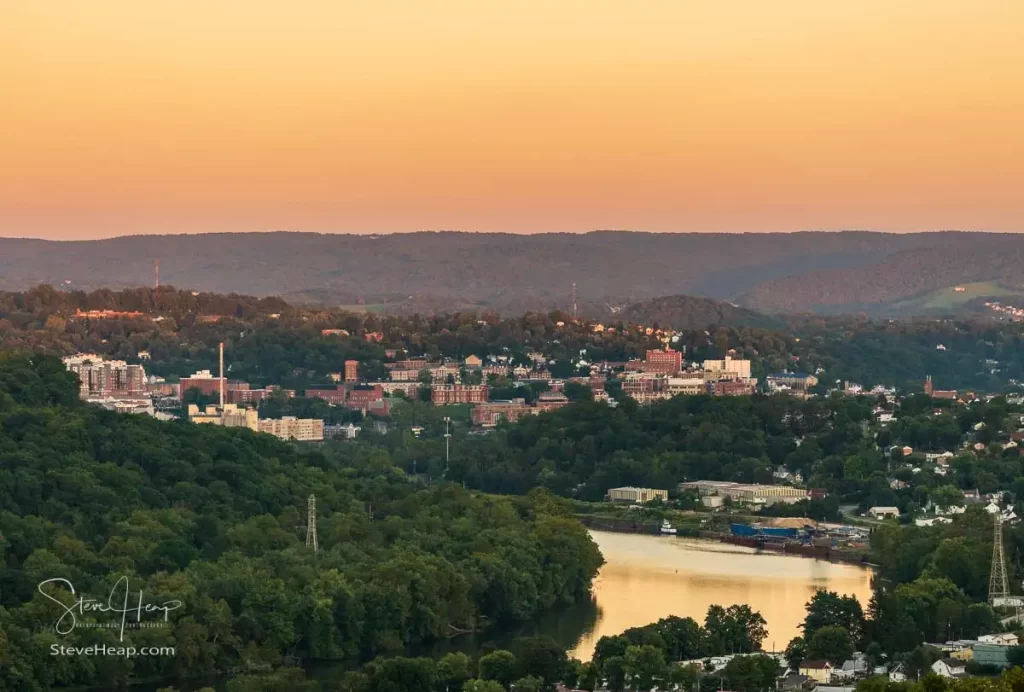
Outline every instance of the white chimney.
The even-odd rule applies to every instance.
[[[224,346],[223,342],[220,342],[219,347],[219,401],[221,409],[223,410],[224,404],[224,391],[225,387],[224,372]]]

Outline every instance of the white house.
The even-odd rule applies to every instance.
[[[865,655],[861,653],[855,653],[853,658],[847,660],[838,668],[833,671],[833,680],[850,680],[869,675],[872,670]]]
[[[890,682],[902,682],[906,681],[907,677],[904,671],[904,663],[898,663],[889,671],[888,675]]]
[[[966,674],[966,662],[952,658],[944,658],[936,661],[931,667],[931,670],[942,677],[950,678],[962,676]]]
[[[877,506],[869,508],[867,515],[875,519],[897,518],[900,514],[898,507],[884,506]]]
[[[942,524],[947,524],[952,523],[951,518],[939,516],[940,517],[928,518],[915,518],[915,525],[921,527],[929,527]]]
[[[1019,642],[1017,634],[1011,632],[1005,633],[982,635],[978,637],[978,642],[1008,646],[1017,646]]]

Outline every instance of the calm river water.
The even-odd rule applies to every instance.
[[[804,606],[816,589],[825,588],[846,595],[855,595],[866,608],[871,595],[871,570],[858,566],[812,559],[756,552],[752,549],[715,542],[670,537],[591,531],[606,561],[594,585],[596,615],[572,648],[571,655],[581,660],[590,660],[597,641],[603,636],[617,634],[631,627],[648,624],[668,615],[689,616],[702,623],[709,605],[747,604],[767,620],[768,636],[762,646],[767,650],[782,650],[792,638],[800,634],[798,627],[804,617]]]

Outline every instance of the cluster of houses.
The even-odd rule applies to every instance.
[[[829,692],[831,688],[852,689],[856,681],[873,676],[887,676],[892,682],[903,682],[908,680],[908,672],[904,664],[899,662],[889,666],[874,666],[864,654],[858,653],[840,665],[820,660],[805,660],[800,663],[797,671],[788,673],[780,683],[779,690],[804,690],[815,689],[819,692]],[[971,662],[991,668],[1004,668],[1009,666],[1009,650],[1018,645],[1018,635],[1014,633],[1000,633],[979,636],[976,640],[964,640],[952,641],[941,644],[925,644],[941,652],[941,657],[930,666],[930,671],[944,678],[968,678],[967,666]]]

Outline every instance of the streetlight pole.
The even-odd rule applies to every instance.
[[[450,434],[449,425],[451,420],[449,416],[444,417],[446,429],[445,436],[444,434],[446,445],[446,455],[445,478],[449,470],[450,456]]]

